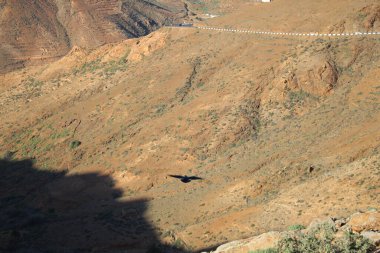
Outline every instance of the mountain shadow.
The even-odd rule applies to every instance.
[[[148,222],[144,216],[147,206],[147,200],[143,199],[127,202],[117,201],[123,192],[116,188],[111,177],[94,173],[75,175],[71,175],[66,172],[58,172],[43,170],[36,168],[32,160],[21,160],[17,161],[2,159],[0,163],[0,252],[28,252],[39,253],[52,252],[56,253],[95,252],[184,252],[160,244],[154,227]]]

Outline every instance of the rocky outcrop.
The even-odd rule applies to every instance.
[[[251,251],[249,250],[266,249],[271,248],[275,246],[278,241],[282,238],[283,234],[279,232],[275,232],[273,231],[271,232],[265,233],[255,237],[242,240],[235,241],[219,246],[215,252],[216,253],[245,253]]]
[[[282,75],[283,77],[282,81],[287,89],[294,90],[300,89],[311,94],[320,95],[325,95],[334,88],[338,81],[339,77],[338,70],[335,62],[326,55],[320,55],[318,54],[312,55],[306,54],[308,55],[301,55],[302,61],[295,62],[291,62],[287,68],[290,68],[286,74]]]
[[[363,231],[369,231],[367,230],[374,231],[380,231],[380,213],[378,212],[368,212],[364,213],[356,213],[352,215],[348,223],[348,224],[353,231],[359,233]]]
[[[354,214],[347,218],[342,218],[338,219],[334,218],[323,218],[312,221],[308,227],[300,231],[270,232],[246,239],[234,241],[220,246],[214,251],[211,253],[245,253],[249,251],[262,250],[272,248],[276,248],[281,239],[286,237],[291,238],[297,233],[301,233],[305,234],[315,230],[322,225],[333,229],[330,231],[335,231],[335,238],[342,238],[346,232],[353,232],[354,235],[359,235],[368,240],[380,250],[380,213],[376,211],[368,211],[366,212],[359,212]]]
[[[328,30],[329,33],[336,32],[340,33],[345,32],[352,32],[353,30],[372,31],[377,30],[380,26],[380,4],[373,4],[365,7],[347,17],[338,23],[330,27]]]

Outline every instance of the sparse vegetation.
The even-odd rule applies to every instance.
[[[24,143],[21,147],[21,154],[24,156],[30,156],[36,152],[40,147],[41,139],[37,136],[32,136],[29,140],[28,142]]]
[[[39,88],[43,85],[43,82],[33,77],[28,77],[30,78],[26,80],[25,85],[30,88],[32,89]]]
[[[335,237],[336,230],[334,225],[326,223],[324,223],[309,231],[305,233],[297,232],[296,234],[283,238],[278,244],[278,252],[285,253],[293,253],[316,252],[343,253],[350,253],[356,252],[365,253],[370,252],[374,249],[374,245],[360,235],[358,235],[348,232],[345,234],[344,238],[340,239]]]
[[[323,223],[305,233],[299,231],[287,236],[279,241],[276,248],[271,248],[263,250],[249,251],[249,253],[303,253],[308,252],[313,253],[317,252],[324,253],[369,253],[376,248],[369,240],[358,234],[355,234],[347,231],[343,238],[337,238],[335,226],[327,223]],[[300,225],[296,225],[298,228]]]
[[[98,69],[101,68],[101,62],[100,64],[101,59],[98,59],[93,61],[84,63],[84,64],[79,67],[74,69],[73,72],[74,75],[82,75],[88,72],[93,73]]]
[[[127,55],[125,55],[117,61],[111,61],[106,63],[103,67],[103,74],[107,77],[109,77],[113,75],[119,71],[125,70],[126,69],[127,59]]]
[[[70,132],[69,129],[64,129],[63,131],[59,132],[53,132],[50,136],[50,138],[54,140],[57,139],[64,138],[70,136]]]
[[[161,242],[171,243],[168,247],[182,247],[177,238],[183,238],[187,247],[204,248],[271,230],[288,230],[289,237],[281,242],[288,252],[326,251],[331,249],[316,245],[330,243],[330,237],[320,232],[310,233],[301,224],[314,217],[343,215],[375,205],[379,202],[378,190],[379,164],[378,129],[380,85],[372,78],[378,76],[379,53],[378,36],[349,38],[342,46],[341,36],[333,38],[270,36],[190,28],[186,29],[166,27],[143,38],[108,44],[98,48],[73,50],[68,56],[48,65],[28,67],[0,78],[4,83],[0,98],[0,143],[2,154],[8,149],[16,154],[9,161],[29,158],[39,168],[61,171],[74,179],[72,190],[59,183],[56,194],[54,184],[44,179],[28,185],[43,185],[41,198],[27,197],[37,204],[36,209],[54,206],[56,215],[64,215],[72,206],[82,208],[91,192],[104,199],[90,206],[100,211],[113,210],[99,216],[101,234],[92,225],[93,214],[81,219],[72,218],[76,228],[85,227],[90,232],[63,231],[74,240],[63,238],[61,242],[67,244],[67,250],[79,241],[88,243],[89,250],[96,248],[97,235],[102,236],[99,245],[106,241],[115,246],[142,242],[147,247],[146,238],[152,238],[152,244],[157,243],[149,252],[167,252],[161,246]],[[259,19],[250,20],[257,12],[237,13],[233,15],[235,24],[243,29],[307,30],[312,28],[312,23],[299,26],[302,15],[289,16],[286,25],[277,26],[283,11],[270,8],[283,5],[282,1],[265,5],[244,0],[244,8],[252,10],[258,6],[271,13],[260,12]],[[351,233],[345,240],[331,239],[332,246],[341,252],[358,251],[365,246],[361,238]],[[120,193],[105,190],[103,195],[103,184],[94,184],[92,176],[76,182],[77,176],[89,172],[111,176],[106,185],[113,183]],[[41,245],[49,234],[44,226],[34,228],[30,246]],[[198,175],[205,179],[194,183],[180,184],[166,175]],[[106,6],[107,14],[115,3],[119,9],[109,22],[114,26],[126,22],[120,12],[120,2],[107,4],[94,1]],[[330,58],[340,70],[338,83],[329,82],[333,73],[328,65]],[[141,208],[122,208],[125,203],[132,204],[136,198],[146,198]],[[59,199],[70,200],[78,191],[85,194],[78,202],[59,204]],[[236,1],[219,1],[221,8],[232,8],[239,12]],[[142,214],[147,229],[135,220],[124,222],[132,217],[134,212]],[[194,10],[190,0],[187,20],[202,19]],[[313,9],[314,15],[309,21],[325,17],[326,11]],[[220,18],[219,27],[236,28],[225,18]],[[355,47],[363,48],[352,66],[347,67],[354,57]],[[249,253],[281,252],[278,247]],[[122,11],[129,10],[125,4],[142,1],[122,1]],[[196,22],[196,26],[213,24],[212,20]],[[213,0],[195,1],[210,7]],[[162,232],[172,228],[173,234],[165,236]],[[108,36],[117,41],[116,34],[110,31]],[[357,0],[352,8],[365,4]],[[22,216],[33,214],[34,210],[27,210]],[[48,216],[46,226],[55,219]],[[94,8],[93,24],[97,25]],[[319,2],[313,2],[312,8],[319,6]],[[345,29],[352,27],[348,20]],[[158,1],[148,0],[153,6]],[[180,9],[182,5],[177,0],[176,5]],[[108,234],[113,240],[103,238]],[[150,19],[143,24],[150,26]],[[116,206],[108,205],[115,200]]]
[[[160,104],[156,106],[156,114],[159,116],[163,115],[166,109],[166,104]]]
[[[77,140],[74,140],[70,142],[69,145],[70,149],[75,149],[81,145],[81,142]]]
[[[307,100],[318,100],[318,98],[311,94],[302,90],[298,90],[300,91],[290,91],[288,94],[288,104],[287,104],[289,108],[293,108],[295,105],[299,105],[304,103]]]
[[[293,231],[305,229],[305,226],[304,226],[300,224],[294,224],[296,225],[292,225],[288,227],[288,230]]]
[[[117,72],[126,68],[127,61],[126,57],[127,59],[128,54],[126,54],[118,60],[113,60],[106,62],[102,62],[100,58],[93,61],[84,63],[84,64],[79,67],[74,69],[73,72],[74,75],[84,75],[88,73],[94,74],[98,72],[102,76],[107,78],[113,75]]]
[[[184,242],[180,239],[176,239],[174,243],[173,242],[173,247],[179,249],[184,249],[185,247],[185,246]]]

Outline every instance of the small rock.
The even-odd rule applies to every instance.
[[[347,223],[346,219],[342,218],[343,219],[338,219],[334,221],[337,228],[339,228],[343,226]]]
[[[352,232],[352,231],[351,227],[347,224],[346,224],[339,228],[341,231],[348,232]]]
[[[348,232],[342,230],[338,230],[335,234],[335,238],[338,239],[342,239],[346,237],[346,233]]]
[[[3,156],[4,159],[7,160],[12,160],[14,155],[16,152],[10,151],[6,151]]]

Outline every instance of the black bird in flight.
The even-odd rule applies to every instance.
[[[193,180],[202,180],[202,178],[194,176],[187,177],[189,176],[185,175],[183,176],[179,175],[168,175],[171,177],[175,178],[180,179],[180,181],[184,183],[188,183],[192,181]]]

